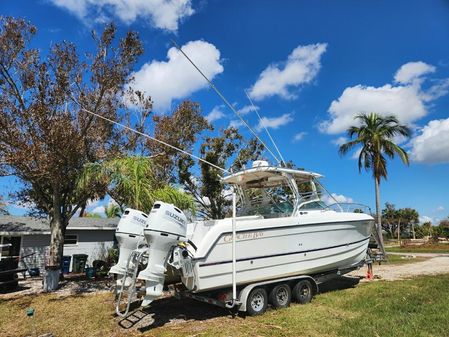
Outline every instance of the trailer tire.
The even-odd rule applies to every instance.
[[[269,303],[275,308],[285,308],[289,306],[291,302],[292,293],[289,285],[284,283],[285,284],[279,284],[274,287],[270,292],[269,297]]]
[[[306,304],[310,302],[313,296],[314,290],[312,283],[308,280],[300,280],[295,286],[293,289],[293,296],[295,301],[301,304]]]
[[[252,290],[248,296],[247,301],[247,313],[251,316],[261,315],[262,314],[266,311],[268,303],[268,298],[267,293],[265,289],[261,287],[257,287]]]

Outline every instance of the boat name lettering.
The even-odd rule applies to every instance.
[[[237,233],[236,236],[237,240],[247,240],[256,239],[264,236],[264,234],[261,230],[260,232],[255,232],[241,233]],[[232,234],[226,234],[223,239],[225,243],[230,242],[232,242]]]

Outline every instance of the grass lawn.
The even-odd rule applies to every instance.
[[[435,244],[431,245],[412,246],[402,247],[387,247],[386,250],[388,252],[401,252],[407,253],[405,252],[418,253],[449,253],[449,244]]]
[[[232,318],[222,309],[195,302],[182,302],[172,299],[167,299],[155,302],[150,312],[155,312],[156,328],[149,326],[133,330],[126,330],[118,326],[113,309],[112,294],[83,295],[60,298],[50,294],[25,297],[13,300],[0,300],[0,336],[22,336],[31,334],[33,320],[36,327],[36,335],[51,332],[56,336],[128,336],[139,335],[164,337],[173,336],[196,336],[200,337],[215,336],[361,336],[449,336],[448,322],[449,314],[449,274],[437,276],[422,277],[411,280],[390,282],[383,281],[360,284],[353,288],[328,292],[317,295],[309,305],[293,305],[289,308],[280,310],[269,310],[262,316]],[[36,309],[36,318],[27,318],[25,311],[30,306]],[[188,322],[174,324],[171,320],[182,318]],[[163,319],[158,321],[157,315],[169,315]]]

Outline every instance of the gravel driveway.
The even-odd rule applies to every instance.
[[[375,279],[386,280],[391,281],[395,280],[408,279],[422,275],[433,275],[445,273],[449,273],[449,254],[414,253],[390,253],[388,254],[429,257],[431,258],[427,260],[418,262],[399,265],[395,265],[381,264],[383,265],[373,264],[373,270]],[[349,274],[351,276],[366,276],[366,267],[364,267]]]

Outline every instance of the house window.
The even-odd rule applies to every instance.
[[[4,237],[0,237],[0,249],[0,260],[1,258],[10,257],[18,257],[20,254],[21,241],[21,237],[14,237],[2,236]]]
[[[64,245],[77,245],[78,241],[78,235],[74,234],[66,234],[64,238]]]

